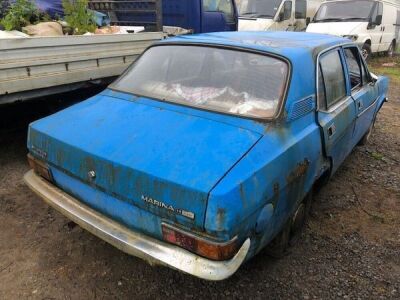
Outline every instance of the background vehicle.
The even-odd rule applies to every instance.
[[[311,24],[308,25],[307,32],[324,33],[342,36],[350,39],[356,43],[362,48],[364,57],[368,57],[371,53],[384,52],[392,56],[397,46],[400,35],[400,1],[383,1],[361,0],[341,0],[339,1],[327,1],[322,4]]]
[[[242,0],[238,3],[239,17],[239,31],[259,31],[274,30],[297,31],[304,31],[307,25],[314,16],[321,2],[320,0],[268,0]]]
[[[200,33],[220,31],[236,31],[238,27],[238,16],[235,1],[231,0],[164,0],[148,1],[147,5],[144,1],[122,1],[90,0],[89,3],[90,8],[105,13],[109,15],[113,24],[128,25],[139,25],[145,23],[151,23],[155,24],[161,22],[162,26],[173,26],[191,30],[195,33]],[[155,12],[142,13],[149,9],[158,10],[158,20]],[[142,9],[141,15],[137,15],[133,10],[137,10]]]

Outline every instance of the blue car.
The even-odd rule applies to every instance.
[[[298,238],[309,211],[314,186],[332,176],[357,144],[366,143],[370,137],[378,111],[386,100],[389,79],[371,74],[356,45],[347,39],[325,35],[283,32],[229,32],[177,37],[153,45],[117,80],[106,90],[95,97],[31,124],[28,136],[29,162],[32,168],[24,177],[28,186],[54,208],[90,232],[125,252],[143,259],[152,264],[161,264],[207,280],[223,280],[234,274],[243,263],[267,247],[271,253],[279,255]]]

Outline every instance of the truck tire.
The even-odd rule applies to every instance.
[[[363,47],[362,45],[362,54],[365,60],[368,60],[372,53],[371,47],[372,46],[367,43],[364,43]]]
[[[386,54],[387,54],[388,57],[393,57],[395,52],[396,44],[396,42],[394,41],[392,41],[391,45],[390,45],[388,50]]]
[[[277,258],[281,258],[285,256],[288,252],[288,248],[294,246],[299,240],[309,216],[311,208],[312,200],[312,192],[309,192],[304,199],[298,206],[295,212],[289,219],[279,234],[275,238],[267,247],[267,254],[273,257]]]

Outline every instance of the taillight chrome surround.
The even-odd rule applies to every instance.
[[[235,255],[238,250],[238,241],[236,237],[229,241],[224,243],[213,242],[200,237],[172,226],[168,224],[162,223],[162,231],[164,240],[172,244],[176,245],[189,251],[197,254],[203,257],[208,258],[212,260],[221,261],[231,259]]]
[[[51,182],[53,182],[53,178],[50,170],[47,164],[42,161],[38,159],[37,159],[30,154],[27,155],[28,162],[30,166],[35,172],[35,173],[39,175],[45,179]]]

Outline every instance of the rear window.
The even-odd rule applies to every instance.
[[[286,62],[280,59],[270,56],[235,50],[231,50],[213,47],[174,45],[151,47],[112,86],[113,89],[155,99],[218,111],[226,113],[259,118],[271,118],[276,115],[285,90],[288,74],[288,66]]]

